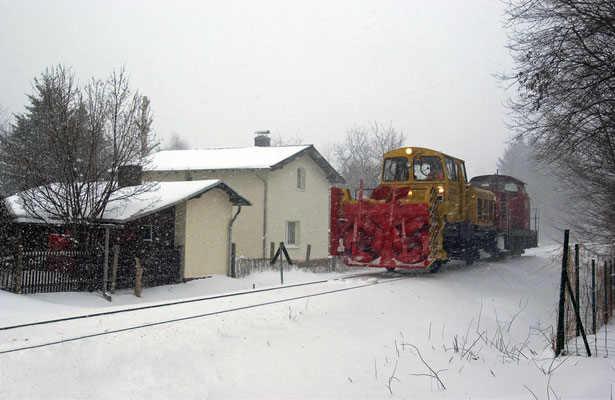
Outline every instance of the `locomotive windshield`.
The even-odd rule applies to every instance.
[[[444,176],[442,164],[440,157],[436,156],[423,156],[421,157],[416,157],[414,160],[414,179],[417,181],[439,181],[444,179]]]
[[[382,179],[384,182],[407,181],[409,180],[408,166],[409,164],[408,160],[404,157],[392,157],[384,160],[384,163]]]

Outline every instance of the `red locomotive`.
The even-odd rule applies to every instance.
[[[530,199],[525,188],[525,183],[511,176],[495,174],[474,177],[470,181],[470,185],[490,191],[496,195],[494,224],[497,235],[497,247],[499,251],[515,255],[521,255],[526,248],[537,247],[538,243],[538,217],[537,210],[530,209]]]

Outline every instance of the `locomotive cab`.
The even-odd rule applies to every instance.
[[[465,165],[463,161],[429,149],[421,148],[404,148],[385,153],[384,158],[380,185],[372,192],[371,199],[391,201],[391,194],[394,188],[398,188],[396,195],[397,200],[403,197],[406,203],[429,203],[432,191],[436,192],[435,198],[438,203],[439,212],[449,224],[466,220],[468,216],[466,210],[467,196],[464,196],[467,183]],[[482,193],[488,197],[490,194]]]

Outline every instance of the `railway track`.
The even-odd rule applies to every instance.
[[[351,274],[328,280],[321,280],[289,285],[174,301],[137,307],[131,307],[103,312],[77,315],[62,318],[39,321],[16,325],[0,327],[0,355],[39,348],[91,338],[187,321],[278,304],[354,290],[378,284],[383,284],[410,278],[416,275],[385,272],[368,272]],[[82,322],[89,319],[96,319],[96,326],[87,325]]]

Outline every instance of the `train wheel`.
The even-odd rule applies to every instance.
[[[387,272],[394,272],[395,270],[395,268],[386,268]]]
[[[465,245],[464,252],[464,256],[466,265],[472,265],[474,261],[474,254],[473,248],[469,242]]]
[[[429,273],[432,274],[438,272],[442,264],[442,262],[438,260],[433,263],[429,269]]]

